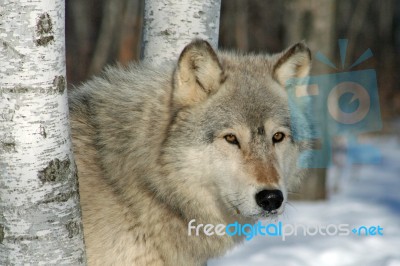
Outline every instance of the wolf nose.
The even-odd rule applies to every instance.
[[[256,203],[266,211],[270,212],[271,211],[278,209],[281,205],[283,201],[283,195],[281,191],[279,190],[262,190],[255,195]]]

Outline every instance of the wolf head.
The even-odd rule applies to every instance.
[[[186,214],[195,219],[199,212],[205,212],[204,208],[229,215],[256,218],[281,213],[287,200],[287,190],[300,178],[299,170],[296,165],[298,155],[301,148],[293,139],[287,95],[284,86],[289,78],[308,76],[311,63],[310,51],[303,42],[294,45],[283,52],[275,55],[243,55],[221,52],[215,52],[206,41],[196,40],[187,46],[181,54],[174,73],[172,98],[171,102],[173,114],[161,158],[166,172],[170,173],[163,182],[165,187],[170,187],[165,196],[183,209]]]

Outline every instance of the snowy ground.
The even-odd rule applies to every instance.
[[[331,168],[329,172],[329,180],[339,176],[339,191],[331,195],[329,201],[319,202],[292,202],[292,206],[287,206],[286,213],[280,220],[284,223],[310,225],[349,224],[351,229],[358,226],[382,226],[384,235],[368,236],[351,234],[347,236],[290,236],[283,242],[280,237],[263,236],[257,237],[238,247],[221,259],[208,261],[208,266],[263,266],[267,265],[276,266],[301,266],[305,265],[316,266],[343,266],[347,265],[380,266],[400,266],[400,138],[388,137],[371,138],[367,141],[379,148],[382,153],[382,162],[377,165],[366,165],[354,167]],[[268,223],[277,221],[264,221]]]

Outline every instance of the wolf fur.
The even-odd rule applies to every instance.
[[[210,258],[220,256],[241,241],[242,237],[194,235],[188,236],[188,222],[195,218],[197,224],[253,223],[259,218],[282,213],[287,197],[287,189],[299,180],[299,172],[295,165],[300,146],[292,140],[289,111],[284,85],[289,78],[306,76],[310,68],[310,52],[304,43],[298,43],[280,54],[270,55],[244,55],[213,50],[207,42],[196,39],[184,49],[177,62],[155,67],[144,64],[133,64],[128,67],[108,67],[101,77],[96,77],[70,93],[70,111],[74,152],[78,169],[85,240],[89,265],[203,265]],[[255,194],[262,189],[280,189],[285,197],[282,206],[275,212],[266,211],[256,204]],[[278,143],[273,143],[273,135],[278,132],[284,133],[284,139]]]

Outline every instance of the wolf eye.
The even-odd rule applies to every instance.
[[[285,134],[281,132],[278,132],[274,134],[272,140],[274,144],[277,143],[281,142],[285,137]]]
[[[227,134],[229,135],[224,136],[224,138],[227,142],[231,144],[236,145],[240,148],[240,145],[238,141],[236,136],[232,134]]]

